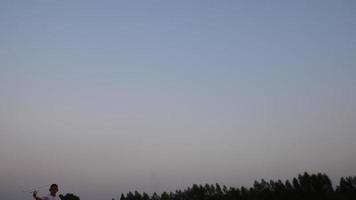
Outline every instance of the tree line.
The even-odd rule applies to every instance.
[[[183,190],[178,190],[174,192],[164,192],[161,194],[153,193],[151,196],[144,192],[142,194],[136,191],[132,192],[130,191],[126,194],[121,194],[120,200],[356,200],[356,176],[344,177],[341,178],[338,185],[334,188],[331,181],[327,175],[322,173],[312,174],[306,172],[290,180],[283,181],[279,180],[275,181],[272,180],[268,181],[262,180],[254,182],[253,186],[249,188],[245,187],[234,187],[220,186],[218,183],[201,185],[194,184],[190,187]]]
[[[64,195],[60,194],[59,197],[61,200],[79,200],[81,199],[77,196],[71,193],[68,193]]]

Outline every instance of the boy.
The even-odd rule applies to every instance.
[[[56,184],[52,184],[49,189],[50,193],[50,194],[47,195],[42,197],[37,197],[37,191],[35,191],[33,192],[33,196],[35,200],[60,200],[60,199],[56,194],[58,191],[58,185]]]

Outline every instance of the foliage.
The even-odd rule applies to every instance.
[[[223,185],[222,187],[217,183],[214,185],[210,184],[200,185],[195,184],[182,191],[178,190],[174,193],[169,193],[165,192],[160,195],[156,193],[150,196],[146,193],[141,194],[136,191],[134,193],[130,192],[126,195],[122,194],[120,200],[356,200],[356,177],[342,177],[338,186],[334,189],[331,181],[326,174],[311,174],[305,173],[289,181],[282,182],[281,180],[273,181],[267,181],[263,179],[260,181],[255,181],[252,187],[248,188],[244,187],[236,188]]]
[[[63,200],[79,200],[81,199],[77,196],[71,193],[69,193],[65,195],[59,195],[60,199]]]

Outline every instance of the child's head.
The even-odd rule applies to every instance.
[[[58,191],[58,185],[56,184],[52,184],[49,189],[49,190],[51,194],[51,195],[55,195]]]

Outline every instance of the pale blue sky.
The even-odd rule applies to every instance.
[[[256,179],[287,179],[305,171],[328,173],[335,181],[341,176],[356,175],[356,133],[356,1],[324,1],[0,1],[0,195],[2,199],[14,200],[27,197],[21,190],[55,182],[61,186],[63,193],[71,192],[89,200],[110,199],[121,193],[136,190],[149,192],[181,189],[196,183],[219,183],[234,186],[249,185]]]

